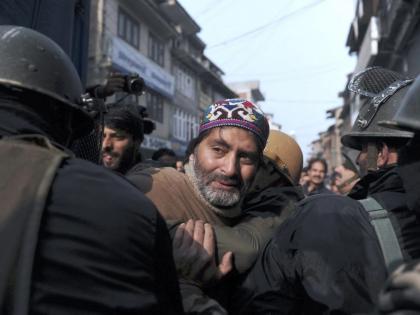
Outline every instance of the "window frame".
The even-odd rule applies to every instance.
[[[134,18],[124,9],[121,7],[119,7],[118,10],[117,33],[118,37],[122,39],[129,44],[139,50],[140,38],[140,23]]]

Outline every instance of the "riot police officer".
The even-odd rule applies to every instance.
[[[92,125],[91,119],[82,109],[79,99],[82,92],[82,85],[75,69],[67,55],[51,40],[38,32],[22,27],[1,25],[0,32],[0,199],[2,204],[0,214],[0,246],[2,253],[0,263],[0,308],[2,314],[134,314],[177,314],[182,313],[169,236],[164,222],[152,204],[125,179],[89,162],[74,158],[66,148],[72,140],[89,132]]]
[[[400,153],[399,164],[399,173],[402,179],[404,187],[406,191],[406,204],[409,209],[419,215],[420,211],[420,123],[420,77],[417,77],[415,81],[409,89],[402,102],[401,107],[397,112],[394,117],[380,122],[381,125],[392,129],[403,130],[414,132],[414,137]],[[417,314],[420,310],[420,306],[419,302],[420,296],[420,267],[419,260],[406,264],[398,268],[388,280],[379,298],[379,308],[383,314],[393,314],[406,312],[412,314]]]
[[[343,145],[360,151],[357,160],[363,177],[353,188],[348,196],[358,200],[371,197],[388,215],[390,224],[388,231],[383,231],[384,237],[388,236],[393,230],[401,248],[397,255],[392,260],[406,261],[420,257],[420,224],[413,212],[408,209],[406,203],[406,194],[403,184],[398,163],[400,149],[404,147],[413,136],[411,132],[404,130],[391,129],[378,125],[379,121],[392,119],[396,112],[400,107],[402,101],[413,81],[393,71],[378,67],[373,67],[355,75],[349,85],[349,89],[357,94],[365,96],[367,100],[366,104],[362,107],[351,131],[342,137]],[[388,250],[383,248],[385,258]],[[392,247],[389,251],[393,251]]]

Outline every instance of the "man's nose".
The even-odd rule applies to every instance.
[[[238,171],[238,160],[234,154],[228,154],[225,158],[223,162],[222,171],[225,176],[233,177],[233,176],[237,175]]]
[[[112,142],[110,137],[104,137],[102,143],[102,149],[108,148],[112,148]]]

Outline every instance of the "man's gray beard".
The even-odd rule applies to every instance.
[[[240,202],[241,197],[247,186],[245,184],[241,190],[235,188],[235,191],[225,191],[221,189],[217,189],[212,187],[206,183],[207,180],[210,184],[212,180],[212,174],[207,175],[203,173],[199,163],[195,158],[192,162],[192,172],[193,180],[203,197],[212,205],[218,207],[230,207],[234,206]]]

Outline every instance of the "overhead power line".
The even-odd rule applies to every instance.
[[[272,99],[266,99],[265,102],[268,103],[302,103],[309,104],[314,103],[312,104],[329,103],[337,103],[341,101],[339,99],[333,100],[319,100],[303,99],[299,100],[299,99],[290,100]]]
[[[263,25],[251,30],[231,38],[216,44],[211,45],[206,49],[211,49],[225,45],[236,41],[242,38],[261,31],[290,17],[307,10],[315,6],[316,6],[325,1],[326,0],[319,0],[317,1],[312,3],[308,5],[294,11],[290,13],[275,19]]]

